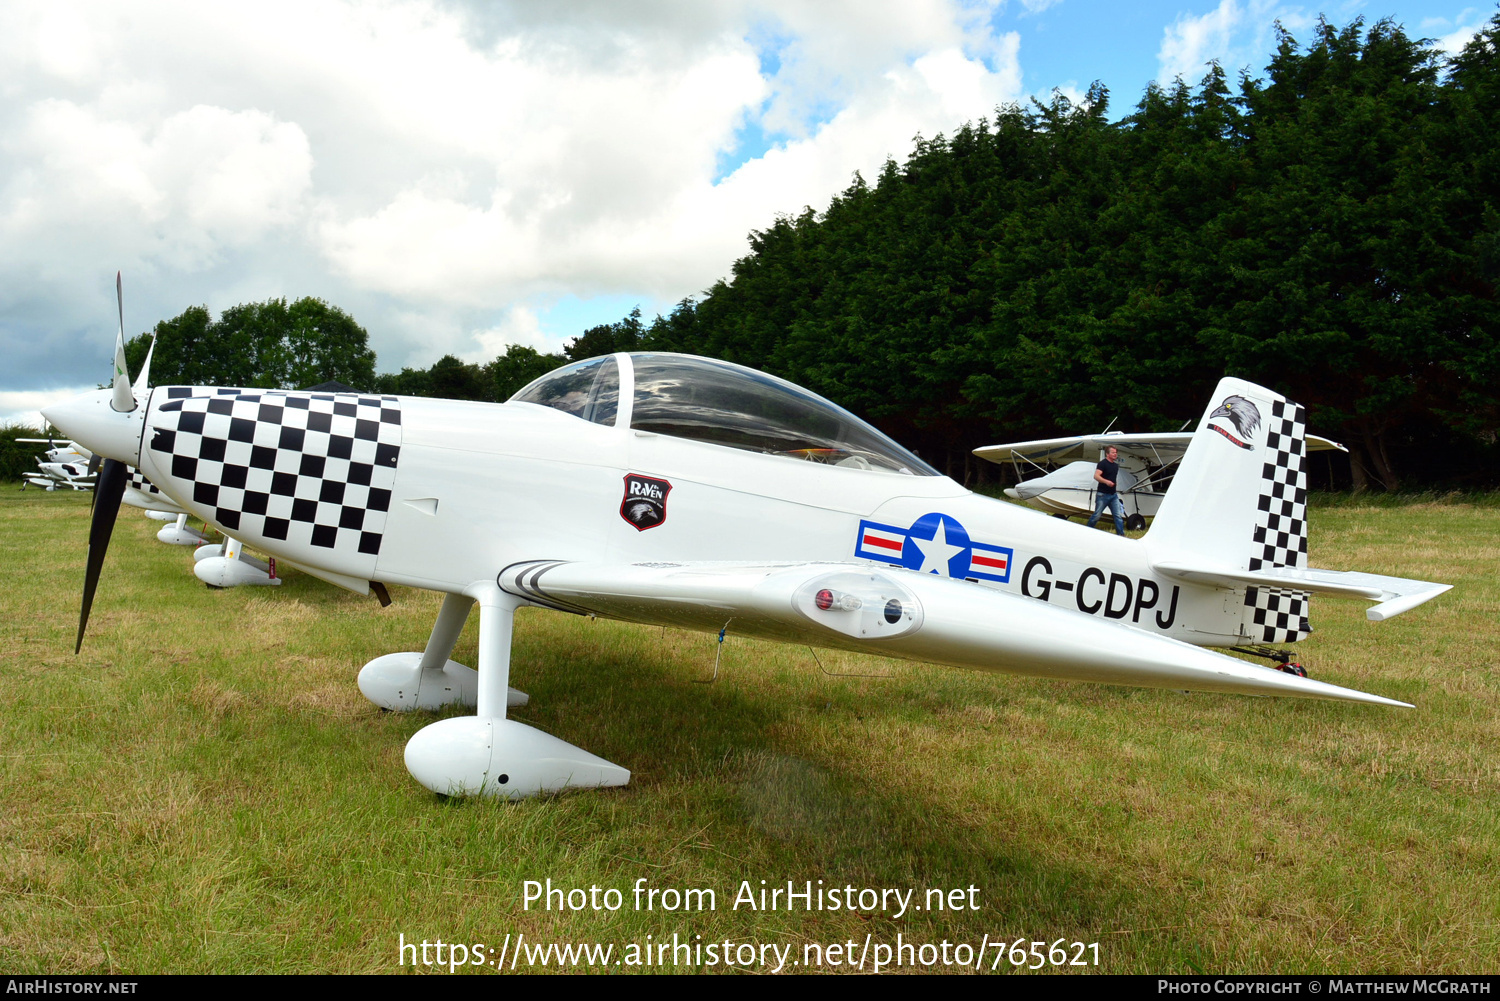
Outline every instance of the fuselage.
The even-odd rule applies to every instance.
[[[543,406],[386,397],[343,403],[331,395],[166,388],[154,390],[146,407],[140,469],[187,510],[246,543],[349,587],[370,580],[455,593],[518,562],[539,559],[628,563],[669,560],[866,562],[959,578],[1206,646],[1241,642],[1242,603],[1234,592],[1174,580],[1151,571],[1148,544],[1052,519],[1034,511],[975,494],[948,478],[831,464],[595,423]],[[302,426],[288,431],[289,411]]]

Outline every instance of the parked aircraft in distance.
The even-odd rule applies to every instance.
[[[15,438],[16,442],[48,445],[43,457],[36,458],[38,472],[23,474],[23,486],[35,486],[50,491],[60,488],[83,491],[93,489],[96,471],[91,463],[92,456],[72,442],[53,438]]]
[[[1019,479],[1027,466],[1045,474],[1022,481],[1004,491],[1006,495],[1057,517],[1088,516],[1094,511],[1096,483],[1093,474],[1105,448],[1113,446],[1118,452],[1120,497],[1127,517],[1126,527],[1134,531],[1146,528],[1146,519],[1155,517],[1178,466],[1196,432],[1155,432],[1139,434],[1110,431],[1095,435],[1083,435],[986,446],[972,450],[975,455],[998,464],[1011,461]],[[1334,450],[1348,452],[1346,446],[1309,433],[1305,438],[1307,452]],[[1106,509],[1102,516],[1112,520],[1113,514]]]

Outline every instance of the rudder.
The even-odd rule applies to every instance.
[[[1305,568],[1307,563],[1306,409],[1263,387],[1234,378],[1221,379],[1146,538],[1154,562],[1171,561],[1253,571],[1276,567]],[[1242,633],[1250,641],[1266,643],[1296,642],[1309,634],[1307,592],[1252,586],[1245,588]]]

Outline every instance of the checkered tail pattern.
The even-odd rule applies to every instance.
[[[1264,449],[1265,456],[1248,569],[1252,571],[1273,567],[1305,567],[1307,563],[1307,542],[1306,411],[1302,406],[1283,400],[1273,402]],[[1249,586],[1245,595],[1247,620],[1255,640],[1265,643],[1287,643],[1302,640],[1312,631],[1307,618],[1309,595],[1303,591]]]
[[[267,548],[295,562],[299,558],[324,569],[357,577],[372,576],[381,546],[401,447],[401,409],[396,397],[357,394],[166,386],[154,392],[143,459],[151,478],[169,484],[190,510],[232,536]]]

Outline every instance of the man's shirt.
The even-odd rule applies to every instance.
[[[1097,483],[1097,491],[1102,494],[1113,494],[1117,492],[1118,464],[1107,459],[1101,459],[1096,468],[1100,476],[1105,480],[1109,481],[1110,486],[1103,483]]]

